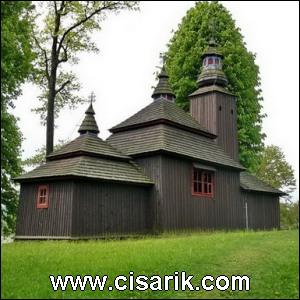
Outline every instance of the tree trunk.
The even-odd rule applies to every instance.
[[[50,154],[53,150],[54,138],[54,112],[55,92],[55,83],[56,79],[52,78],[51,74],[49,85],[49,90],[47,108],[47,112],[46,133],[46,156]]]
[[[55,106],[56,86],[57,74],[59,51],[57,48],[58,44],[58,33],[60,25],[60,15],[56,11],[55,20],[55,25],[54,32],[52,40],[51,59],[51,64],[49,77],[48,82],[48,87],[49,91],[48,96],[47,111],[46,134],[46,156],[53,152],[54,140],[54,110]]]
[[[53,150],[54,138],[54,108],[55,104],[56,88],[56,84],[57,68],[58,64],[57,43],[57,37],[55,36],[54,35],[53,39],[51,55],[51,67],[48,86],[49,86],[48,100],[47,107],[47,112],[46,135],[46,156],[50,154]]]

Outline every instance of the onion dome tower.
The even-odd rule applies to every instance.
[[[172,102],[174,102],[176,97],[170,86],[169,81],[169,77],[167,73],[165,68],[165,64],[163,63],[160,74],[158,76],[159,81],[152,95],[152,97],[154,100],[154,101],[158,99],[163,98]]]
[[[203,53],[201,57],[203,60],[202,66],[202,70],[198,77],[197,81],[198,87],[206,86],[214,84],[220,86],[225,87],[228,82],[226,77],[222,69],[222,62],[223,56],[221,52],[217,49],[217,45],[214,39],[211,39],[209,43],[208,49]]]

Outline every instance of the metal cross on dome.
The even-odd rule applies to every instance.
[[[95,100],[96,96],[94,92],[92,91],[89,97],[88,97],[90,101],[91,105],[94,101],[95,103]]]
[[[164,65],[166,60],[166,54],[162,52],[160,53],[160,57],[162,65]]]
[[[209,34],[211,34],[207,37],[209,38],[208,43],[212,45],[216,45],[216,38],[215,40],[216,34],[216,18],[213,14],[211,17],[210,15],[209,25],[208,25],[210,33],[209,31]]]

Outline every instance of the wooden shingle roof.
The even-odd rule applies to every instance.
[[[178,127],[182,127],[188,130],[197,132],[205,134],[213,137],[214,135],[206,130],[207,129],[202,126],[189,114],[180,108],[174,103],[163,98],[161,98],[154,101],[144,108],[138,112],[121,123],[111,128],[110,131],[114,133],[127,130],[133,128],[142,127],[148,124],[153,124],[156,120],[158,124],[159,122],[165,121],[171,125]]]
[[[208,44],[208,47],[203,53],[201,56],[201,58],[203,58],[207,56],[214,55],[218,56],[222,58],[223,58],[223,56],[222,52],[218,49],[216,41],[212,38],[212,40],[211,38]]]
[[[122,160],[129,160],[130,158],[126,155],[122,153],[118,150],[114,148],[109,144],[97,136],[92,134],[86,133],[88,134],[83,134],[79,136],[74,140],[64,146],[58,150],[53,152],[49,155],[47,157],[48,160],[52,160],[61,157],[73,156],[83,154],[90,154],[94,156],[100,156],[105,157],[118,158]]]
[[[270,193],[281,195],[285,195],[285,193],[277,189],[275,189],[267,184],[260,180],[256,177],[248,172],[245,171],[240,173],[240,184],[242,189],[248,191],[254,191]]]
[[[78,131],[81,135],[82,134],[89,132],[91,133],[98,134],[99,132],[98,126],[94,117],[95,113],[91,102],[90,105],[86,111],[85,113],[85,117]]]
[[[165,124],[159,124],[154,126],[136,129],[134,130],[121,132],[113,134],[108,138],[108,142],[115,147],[119,149],[124,153],[131,156],[145,154],[158,151],[162,151],[172,153],[193,159],[209,162],[216,164],[239,169],[244,170],[242,166],[223,151],[213,140],[206,138],[194,133],[179,129],[173,127]]]
[[[58,150],[51,153],[47,157],[46,163],[27,173],[16,178],[15,181],[28,181],[38,179],[61,178],[72,177],[102,180],[107,180],[125,182],[137,184],[152,184],[151,180],[147,177],[139,167],[134,164],[130,157],[124,154],[97,136],[98,128],[94,115],[92,103],[85,113],[85,118],[81,125],[79,130],[80,136],[75,139]]]
[[[165,65],[163,65],[160,73],[158,76],[158,83],[153,92],[152,97],[152,98],[156,99],[157,98],[161,95],[169,95],[173,98],[175,99],[176,97],[168,81],[169,77],[165,69]]]
[[[202,94],[213,92],[219,92],[225,94],[234,95],[234,94],[230,92],[230,91],[223,87],[216,85],[211,85],[209,86],[204,86],[199,88],[191,94],[190,93],[189,97],[196,96]]]
[[[48,179],[53,178],[77,177],[82,178],[82,177],[91,179],[117,181],[140,184],[152,184],[151,180],[141,172],[141,171],[134,163],[121,161],[112,160],[104,158],[81,156],[49,161],[30,172],[14,179],[17,181],[23,181],[44,178]]]

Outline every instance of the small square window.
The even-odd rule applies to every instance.
[[[48,185],[41,185],[38,187],[37,204],[37,208],[48,208],[49,194],[49,189]]]
[[[194,168],[193,171],[193,175],[192,194],[198,196],[213,197],[214,183],[214,173],[213,171],[209,171],[207,170]]]

